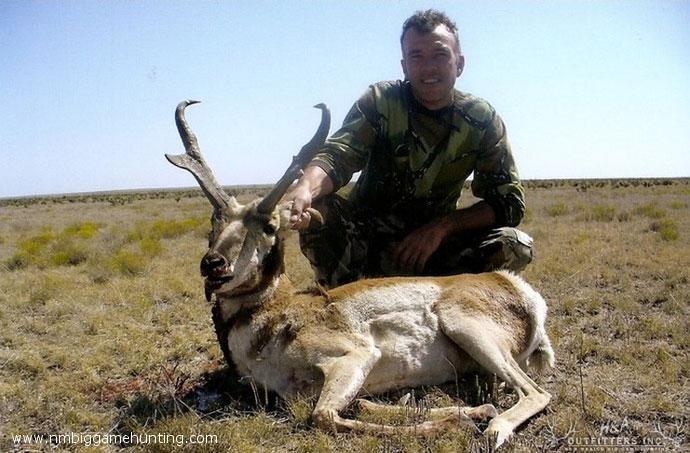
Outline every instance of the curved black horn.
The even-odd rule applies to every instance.
[[[314,106],[316,108],[321,109],[321,122],[314,136],[307,144],[303,146],[298,154],[294,156],[292,162],[284,174],[275,185],[269,194],[264,197],[257,207],[258,212],[264,214],[271,214],[279,201],[293,182],[299,177],[300,172],[311,160],[316,153],[323,145],[328,135],[330,127],[330,112],[325,104],[321,103]]]
[[[184,115],[186,107],[201,102],[192,100],[186,100],[179,103],[176,108],[175,117],[177,128],[187,153],[176,155],[164,154],[169,162],[178,167],[189,171],[196,179],[204,193],[216,210],[223,210],[227,209],[234,210],[238,207],[235,199],[229,196],[217,182],[214,177],[212,172],[206,163],[201,154],[196,136],[189,127]]]

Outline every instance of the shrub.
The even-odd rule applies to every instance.
[[[125,275],[134,276],[143,274],[146,267],[147,261],[143,255],[126,250],[119,250],[112,258],[110,262],[112,269]]]
[[[144,255],[151,257],[157,256],[161,254],[163,250],[163,247],[159,239],[155,238],[144,238],[140,240],[139,245],[141,250]]]
[[[605,222],[609,222],[613,220],[615,215],[615,207],[607,205],[595,205],[591,207],[591,219],[596,221]]]
[[[565,215],[570,211],[564,202],[561,201],[546,207],[546,213],[551,217],[555,217]]]
[[[55,290],[53,286],[49,284],[45,284],[37,287],[31,290],[28,301],[29,305],[33,307],[42,306],[48,301],[55,296]]]
[[[201,222],[195,218],[187,218],[189,219],[177,220],[169,220],[171,221],[161,220],[155,221],[152,227],[152,232],[162,238],[173,238],[181,236],[197,228]]]
[[[88,256],[86,248],[82,245],[76,243],[69,239],[60,239],[52,246],[52,253],[49,257],[48,260],[51,264],[56,266],[67,265],[77,265],[87,260]]]
[[[678,239],[679,235],[677,226],[671,219],[666,219],[658,222],[653,222],[650,227],[650,231],[658,232],[660,235],[662,240],[666,241],[670,241]]]
[[[49,243],[54,240],[55,236],[50,227],[46,227],[38,234],[30,237],[19,242],[17,247],[18,251],[4,262],[5,266],[10,270],[16,270],[25,268],[32,264],[42,264],[42,254]]]
[[[26,268],[30,264],[32,260],[31,256],[30,256],[23,252],[20,252],[15,254],[11,257],[7,259],[4,263],[7,268],[12,271]]]
[[[657,207],[654,203],[649,203],[638,207],[633,211],[637,214],[650,218],[654,219],[658,219],[662,218],[666,216],[666,211]]]
[[[654,317],[648,316],[640,319],[639,324],[643,338],[650,339],[659,339],[663,338],[667,335],[668,331],[667,327],[663,320]]]
[[[82,223],[72,224],[64,229],[62,233],[64,236],[71,237],[78,237],[84,239],[90,239],[95,236],[100,226],[95,223],[91,222],[84,222]]]
[[[41,233],[24,240],[19,243],[18,247],[20,251],[30,256],[38,256],[51,241],[55,239],[55,236],[50,227],[44,228]]]
[[[40,233],[18,242],[18,252],[4,262],[7,268],[12,270],[25,268],[30,265],[37,265],[41,267],[48,265],[56,266],[69,265],[76,265],[86,261],[88,256],[87,249],[82,241],[93,238],[100,226],[92,222],[85,222],[67,226],[59,235],[55,234],[50,226],[44,227]]]
[[[139,241],[146,238],[155,239],[169,239],[181,236],[198,228],[203,222],[197,218],[188,218],[183,220],[171,219],[173,220],[164,219],[160,219],[150,223],[141,222],[136,225],[133,231],[128,234],[128,241]]]

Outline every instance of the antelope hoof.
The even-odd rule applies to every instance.
[[[488,438],[491,444],[495,448],[499,447],[507,440],[508,440],[513,433],[512,429],[505,423],[494,419],[489,423],[489,427],[484,431],[484,435]]]
[[[496,408],[491,404],[485,404],[480,406],[471,408],[467,408],[464,412],[470,419],[475,420],[482,421],[495,418],[498,414]]]
[[[378,405],[367,400],[363,399],[357,399],[356,402],[358,409],[363,412],[375,412],[378,407]]]

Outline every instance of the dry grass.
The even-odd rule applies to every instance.
[[[186,445],[189,451],[447,451],[482,450],[483,441],[476,433],[459,429],[427,440],[406,435],[386,437],[321,432],[312,428],[308,417],[315,401],[304,399],[285,404],[255,386],[238,384],[225,368],[210,318],[210,308],[204,301],[197,263],[205,250],[209,205],[197,192],[174,192],[30,200],[3,200],[0,211],[0,450],[12,450],[12,435],[79,433],[173,435],[217,435],[218,444]],[[535,182],[528,185],[528,214],[522,228],[535,237],[537,258],[524,275],[545,296],[551,308],[547,326],[557,354],[558,371],[540,380],[555,398],[545,413],[532,419],[504,451],[564,450],[582,438],[653,439],[667,448],[687,448],[689,351],[690,181]],[[416,390],[418,417],[428,405],[492,402],[506,409],[516,396],[471,375],[446,387]],[[312,275],[293,238],[288,245],[287,268],[293,281],[307,286]],[[169,442],[134,446],[134,451],[176,451],[180,438],[168,438]],[[394,402],[401,393],[380,396],[380,401]],[[131,444],[98,446],[104,452]],[[27,444],[16,449],[49,449]],[[61,449],[74,450],[78,446],[62,444]]]

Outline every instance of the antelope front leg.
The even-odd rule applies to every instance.
[[[349,430],[354,428],[351,420],[342,419],[339,415],[355,397],[361,388],[371,370],[380,357],[380,351],[372,346],[368,349],[350,351],[341,357],[335,358],[320,366],[324,374],[324,384],[312,415],[315,425],[323,429]]]
[[[470,420],[467,415],[454,408],[442,420],[432,420],[410,426],[393,426],[359,421],[342,418],[339,414],[355,397],[361,388],[371,370],[380,357],[378,349],[372,347],[371,349],[351,351],[340,357],[331,360],[320,367],[324,373],[324,385],[312,415],[315,425],[322,429],[334,429],[338,431],[355,431],[369,433],[382,433],[397,434],[404,432],[422,435],[430,435],[445,430],[458,424]],[[492,408],[482,408],[493,416]]]

